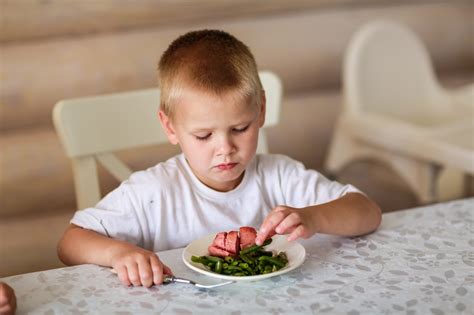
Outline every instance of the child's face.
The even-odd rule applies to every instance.
[[[263,126],[265,113],[265,101],[259,109],[255,104],[249,104],[241,98],[235,97],[236,93],[228,93],[221,97],[195,90],[187,90],[176,105],[173,121],[160,110],[160,120],[172,144],[179,144],[194,174],[206,185],[218,191],[230,191],[238,185],[248,164],[255,155],[257,146],[259,128]]]

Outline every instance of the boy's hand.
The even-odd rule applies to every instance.
[[[316,232],[313,226],[311,213],[309,208],[298,209],[285,206],[278,206],[271,211],[262,224],[257,234],[256,243],[257,245],[261,245],[267,237],[271,236],[276,233],[279,234],[286,234],[290,233],[287,240],[292,241],[301,238],[309,238]]]
[[[126,285],[151,287],[153,284],[157,285],[162,283],[164,274],[172,275],[170,268],[163,264],[155,253],[133,245],[131,244],[122,244],[115,249],[111,259],[111,265],[116,271],[121,282]]]
[[[16,309],[16,297],[13,289],[5,283],[0,283],[0,314],[3,315],[7,315],[14,314]]]

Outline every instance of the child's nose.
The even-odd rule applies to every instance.
[[[226,155],[233,152],[234,148],[234,145],[231,137],[227,135],[226,136],[222,136],[219,142],[219,144],[218,153],[222,155]]]

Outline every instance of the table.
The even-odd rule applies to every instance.
[[[211,314],[317,314],[473,314],[474,286],[474,259],[473,220],[474,198],[466,199],[384,214],[382,224],[376,232],[363,237],[345,238],[326,235],[317,235],[301,242],[307,248],[306,260],[300,268],[283,275],[256,282],[243,282],[208,290],[182,284],[174,284],[149,288],[137,287],[124,287],[108,268],[91,265],[82,265],[13,276],[1,279],[15,288],[18,300],[18,314]],[[188,269],[181,261],[182,248],[159,253],[160,257],[172,268],[175,274],[204,282],[209,281],[206,277]]]

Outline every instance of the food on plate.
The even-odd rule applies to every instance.
[[[252,227],[240,227],[239,232],[235,231],[217,233],[212,244],[208,248],[210,255],[219,257],[236,256],[240,250],[255,244],[256,234],[256,230]]]
[[[272,239],[268,238],[262,245],[255,245],[256,231],[253,227],[240,227],[239,232],[235,231],[217,233],[212,243],[208,248],[209,255],[201,256],[191,256],[193,262],[202,264],[212,271],[220,274],[236,276],[245,276],[265,274],[276,271],[284,267],[288,264],[288,260],[287,255],[283,252],[276,253],[265,250],[265,246],[271,243]]]

